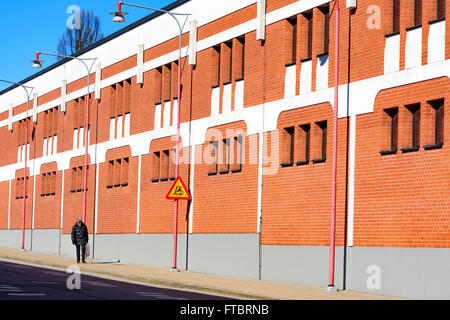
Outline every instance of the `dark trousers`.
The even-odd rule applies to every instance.
[[[79,264],[80,260],[80,248],[81,250],[82,258],[82,262],[85,262],[86,252],[86,245],[76,245],[76,249],[77,261]]]

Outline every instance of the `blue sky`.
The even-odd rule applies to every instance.
[[[112,16],[108,13],[117,10],[117,0],[19,0],[17,1],[2,1],[2,18],[0,22],[0,36],[2,40],[2,46],[0,50],[0,59],[1,63],[0,74],[0,79],[18,82],[37,72],[37,70],[31,68],[29,60],[33,59],[37,51],[56,53],[57,44],[59,39],[65,30],[67,21],[71,15],[66,12],[69,6],[74,5],[86,10],[92,10],[100,19],[102,32],[105,37],[153,12],[146,10],[128,7],[124,8],[128,13],[127,22],[118,24],[112,22]],[[176,0],[131,0],[130,3],[158,8],[162,8]],[[57,61],[51,57],[46,56],[44,68]],[[0,90],[4,89],[9,86],[0,83]]]

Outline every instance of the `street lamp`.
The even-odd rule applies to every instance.
[[[27,166],[28,144],[28,118],[29,102],[34,88],[32,87],[25,86],[21,83],[13,82],[5,80],[0,80],[0,82],[3,82],[20,86],[24,89],[27,97],[26,112],[26,124],[25,141],[25,145],[24,168],[24,175],[23,198],[23,202],[22,225],[22,242],[21,249],[24,250],[25,248],[24,242],[25,240],[25,227],[26,205],[26,198],[27,176],[26,178],[27,172]]]
[[[176,148],[176,176],[179,177],[180,157],[180,126],[181,92],[181,68],[182,46],[182,38],[183,30],[187,22],[188,18],[190,14],[179,13],[175,13],[161,9],[154,8],[131,4],[122,2],[118,2],[117,8],[117,12],[111,12],[110,14],[114,15],[113,22],[125,22],[124,14],[125,15],[129,14],[122,11],[122,6],[128,6],[150,10],[156,11],[169,14],[176,22],[178,26],[179,30],[179,46],[178,69],[178,96],[177,125]],[[173,248],[173,264],[172,269],[175,270],[177,269],[177,237],[178,233],[177,229],[178,219],[178,201],[180,200],[175,200],[174,205],[174,215]],[[178,18],[178,16],[185,17],[183,24]]]
[[[83,220],[86,224],[87,196],[87,172],[88,152],[88,148],[89,140],[88,142],[89,124],[89,114],[90,92],[90,75],[94,66],[96,58],[80,58],[72,56],[68,56],[59,54],[53,54],[49,53],[37,52],[35,60],[31,60],[33,68],[41,68],[42,64],[41,63],[45,61],[40,60],[40,55],[44,55],[57,57],[74,59],[82,62],[86,69],[87,73],[87,96],[85,125],[84,136],[85,150],[84,173],[84,184],[83,207]],[[90,68],[88,65],[85,61],[92,61]]]
[[[42,53],[38,52],[37,51],[36,58],[35,60],[31,60],[30,62],[33,62],[32,68],[39,69],[37,68],[42,68],[42,66],[41,62],[45,62],[44,61],[39,59],[39,55]]]
[[[338,128],[339,106],[339,70],[340,48],[339,46],[340,42],[340,7],[339,0],[335,0],[336,17],[335,38],[335,71],[334,98],[334,115],[333,119],[334,123],[333,134],[333,159],[332,170],[331,203],[330,228],[330,243],[329,250],[330,248],[329,267],[329,284],[326,288],[326,291],[330,292],[337,291],[335,284],[335,257],[336,235],[336,224],[337,182],[337,168],[338,146]]]

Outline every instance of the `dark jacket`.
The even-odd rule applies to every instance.
[[[82,222],[80,227],[76,222],[72,229],[71,239],[73,244],[78,246],[81,245],[85,245],[87,244],[89,239],[87,226]]]

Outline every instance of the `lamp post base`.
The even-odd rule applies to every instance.
[[[338,291],[337,287],[333,286],[327,286],[325,289],[325,291],[330,293],[333,292],[338,292]]]

